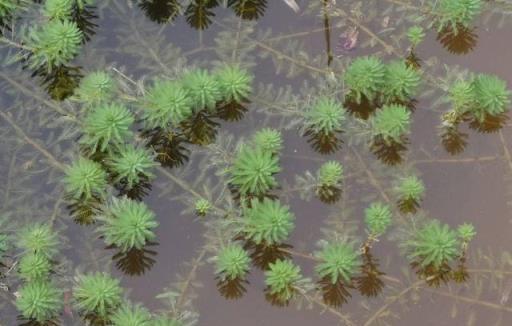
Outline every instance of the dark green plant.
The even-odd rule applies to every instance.
[[[217,103],[222,99],[222,94],[220,90],[219,84],[215,77],[205,70],[199,69],[195,69],[186,73],[183,77],[183,83],[192,101],[193,108],[195,112],[205,109],[212,112],[216,107]]]
[[[121,303],[122,295],[122,289],[119,280],[104,273],[93,273],[89,274],[81,275],[77,277],[77,282],[73,289],[74,306],[82,313],[86,315],[95,315],[101,318],[108,318],[112,312],[114,312]]]
[[[434,9],[438,31],[441,31],[445,29],[450,29],[453,33],[457,34],[460,29],[470,27],[476,16],[481,12],[483,5],[482,0],[442,0],[434,2]]]
[[[195,211],[197,215],[202,217],[206,216],[211,209],[212,207],[212,205],[209,200],[202,198],[195,202]]]
[[[283,143],[282,136],[281,132],[275,129],[271,128],[263,128],[255,133],[252,138],[252,142],[255,147],[260,149],[266,152],[270,152],[274,154],[278,154],[283,148]]]
[[[492,117],[497,116],[508,111],[508,107],[510,104],[510,96],[511,92],[507,89],[507,85],[505,81],[493,75],[478,74],[473,81],[474,98],[476,99],[476,105],[470,109],[471,114],[480,122],[483,122],[488,116]]]
[[[58,316],[62,308],[63,303],[62,298],[62,292],[54,283],[47,281],[35,281],[33,282],[28,282],[19,289],[16,301],[16,307],[24,318],[34,320],[41,323],[47,322],[52,320]]]
[[[113,198],[111,203],[106,207],[104,215],[99,218],[105,223],[97,229],[103,236],[104,240],[107,245],[114,245],[119,248],[123,253],[133,248],[140,249],[144,247],[146,243],[156,238],[156,236],[153,230],[158,226],[155,215],[144,203],[135,201],[124,197],[120,199]]]
[[[395,189],[398,197],[398,204],[400,211],[404,212],[404,213],[408,212],[415,213],[419,207],[420,202],[423,198],[425,192],[425,188],[424,184],[421,179],[414,175],[412,175],[400,179]]]
[[[100,164],[80,156],[76,161],[73,162],[71,166],[67,167],[66,171],[66,175],[63,180],[66,193],[75,199],[85,199],[85,200],[104,196],[106,192],[107,182],[107,173],[105,172]]]
[[[387,103],[399,102],[400,103],[406,103],[412,99],[416,94],[421,78],[420,73],[414,68],[409,66],[403,61],[394,61],[386,65],[385,75],[383,89],[384,98]]]
[[[49,276],[51,269],[51,265],[50,261],[46,255],[39,253],[30,252],[23,255],[20,260],[19,265],[18,273],[21,278],[25,281],[29,282],[36,281],[43,281]]]
[[[265,273],[265,283],[268,288],[269,294],[275,297],[282,302],[287,302],[294,298],[297,292],[296,288],[302,279],[300,266],[295,265],[291,260],[279,260],[269,264],[269,269]]]
[[[221,280],[228,280],[243,279],[246,275],[250,269],[251,260],[248,254],[241,245],[237,244],[229,244],[221,249],[216,257],[216,266],[215,273],[219,276]]]
[[[385,67],[381,60],[377,57],[373,56],[369,56],[365,57],[359,57],[353,60],[347,68],[343,77],[346,85],[349,90],[349,97],[353,98],[357,103],[361,103],[363,96],[370,101],[374,101],[382,90],[384,85]]]
[[[371,130],[373,137],[380,137],[385,143],[403,143],[402,138],[408,135],[410,131],[411,119],[411,113],[405,106],[397,104],[384,105],[370,120]]]
[[[25,254],[34,253],[43,255],[50,259],[58,252],[59,241],[57,233],[52,228],[50,224],[38,223],[33,223],[24,227],[18,232],[16,242],[17,247],[22,250]]]
[[[15,11],[19,6],[19,1],[17,0],[0,0],[0,22],[1,22],[5,19],[10,17]]]
[[[79,85],[74,94],[77,100],[84,103],[91,105],[107,102],[112,98],[116,90],[116,83],[109,74],[103,71],[96,71],[88,74],[81,80]]]
[[[149,150],[129,144],[120,147],[116,152],[112,154],[108,161],[108,165],[115,177],[113,182],[122,183],[129,189],[131,189],[142,181],[148,181],[154,178],[155,176],[152,171],[153,168],[158,165],[155,161],[155,154]]]
[[[214,72],[214,76],[218,84],[218,87],[223,101],[229,103],[229,102],[242,103],[247,101],[252,90],[252,84],[253,76],[246,70],[234,65],[225,65]]]
[[[288,206],[283,205],[278,201],[265,198],[261,201],[255,200],[251,201],[251,207],[247,208],[244,213],[244,222],[243,231],[247,238],[258,244],[272,245],[281,243],[285,241],[294,228],[294,222],[295,218],[294,214],[290,211]]]
[[[414,48],[418,46],[424,39],[426,35],[422,27],[416,25],[411,27],[407,30],[407,34],[406,34],[408,39],[411,44],[411,47]]]
[[[125,303],[112,315],[111,320],[113,326],[151,326],[152,317],[150,313],[147,309],[140,305],[134,305],[127,303]]]
[[[75,0],[45,0],[43,8],[43,15],[50,19],[54,19],[61,20],[70,19],[72,14],[75,3]]]
[[[327,244],[320,252],[316,253],[316,257],[321,261],[316,265],[315,270],[318,275],[322,278],[328,278],[333,285],[341,281],[349,285],[352,279],[357,271],[358,271],[361,264],[360,253],[354,249],[351,245],[343,243],[334,243],[332,244]]]
[[[342,106],[333,99],[326,97],[320,97],[315,101],[313,105],[305,114],[305,127],[315,132],[313,133],[326,135],[342,131],[343,124],[346,119],[346,111]]]
[[[392,222],[392,213],[389,205],[384,204],[381,202],[372,202],[365,210],[365,224],[370,238],[376,238],[386,232]]]

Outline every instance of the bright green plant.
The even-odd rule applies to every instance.
[[[346,119],[346,112],[344,108],[333,99],[326,97],[321,97],[316,100],[314,104],[305,114],[305,123],[307,128],[318,134],[322,134],[326,135],[341,131],[343,123]]]
[[[202,198],[195,202],[195,211],[197,215],[202,217],[206,216],[212,207],[212,205],[209,200]]]
[[[77,309],[86,315],[93,314],[103,318],[108,317],[121,303],[122,289],[119,280],[104,273],[94,273],[92,274],[81,275],[77,277],[77,282],[73,289],[74,304]]]
[[[196,112],[205,109],[212,112],[216,107],[217,103],[222,99],[222,94],[220,90],[218,82],[215,77],[211,75],[208,71],[200,69],[197,69],[187,72],[183,78],[183,83],[191,98],[193,107]]]
[[[96,71],[88,74],[81,80],[79,85],[74,94],[78,101],[88,104],[97,104],[109,101],[112,97],[116,89],[116,85],[114,81],[111,76],[107,73],[103,71]]]
[[[115,177],[114,181],[125,183],[129,189],[140,183],[143,180],[152,180],[155,176],[151,170],[158,165],[155,161],[155,154],[149,150],[129,144],[122,146],[114,153],[111,156],[108,164]]]
[[[451,105],[453,111],[460,114],[465,112],[469,110],[476,105],[476,101],[473,82],[461,79],[459,79],[453,83],[448,90],[448,99]]]
[[[34,253],[43,255],[50,259],[58,252],[59,241],[57,233],[53,231],[50,224],[34,223],[24,227],[18,232],[17,239],[17,247],[22,250],[25,254]]]
[[[32,253],[27,253],[22,256],[19,262],[19,268],[18,272],[20,277],[24,280],[29,282],[41,280],[42,281],[48,277],[50,273],[51,269],[51,264],[47,256],[41,253],[37,253],[31,252]]]
[[[410,131],[411,119],[409,110],[405,106],[397,104],[384,105],[370,120],[371,130],[373,137],[381,137],[387,143],[402,143],[402,137],[407,135]]]
[[[411,27],[407,30],[407,37],[413,48],[417,47],[424,39],[426,34],[425,33],[422,27],[416,25]]]
[[[51,19],[57,19],[62,20],[71,18],[72,13],[75,0],[45,0],[43,8],[43,15]]]
[[[83,136],[80,142],[90,147],[93,152],[98,151],[104,152],[111,146],[116,146],[123,143],[127,139],[133,135],[130,128],[134,122],[134,116],[129,110],[122,105],[118,104],[108,104],[95,107],[86,117],[82,126]]]
[[[398,204],[402,212],[415,212],[421,201],[425,192],[425,188],[424,184],[421,179],[414,175],[412,175],[400,179],[395,189],[398,196]]]
[[[315,269],[316,273],[322,278],[328,278],[333,285],[340,281],[349,284],[361,265],[360,255],[351,245],[343,243],[327,244],[321,251],[316,254],[317,258],[321,260],[316,266]]]
[[[473,239],[476,234],[476,231],[474,227],[471,223],[465,223],[463,224],[458,226],[457,231],[459,238],[464,242],[469,242]]]
[[[192,115],[194,103],[187,90],[183,87],[181,82],[165,80],[156,80],[142,100],[142,106],[144,122],[147,128],[162,128],[175,127]]]
[[[221,96],[223,101],[230,102],[241,103],[247,101],[252,89],[252,84],[253,76],[246,70],[234,65],[225,65],[216,71],[214,76],[217,81]]]
[[[317,173],[317,182],[319,187],[340,187],[343,180],[343,166],[339,162],[333,161],[329,161],[321,165]]]
[[[231,176],[229,182],[238,188],[242,194],[246,194],[263,195],[269,190],[277,185],[277,182],[273,175],[277,173],[281,170],[278,157],[272,154],[272,152],[266,151],[260,148],[252,148],[248,146],[243,146],[237,154],[232,165],[229,170]]]
[[[381,91],[384,85],[385,67],[381,60],[375,56],[369,56],[367,57],[359,57],[353,60],[347,68],[343,77],[347,87],[350,91],[349,96],[354,98],[357,103],[360,103],[363,96],[371,101],[375,100]]]
[[[275,129],[271,128],[264,128],[254,133],[252,140],[254,147],[262,149],[263,151],[270,152],[274,154],[278,154],[283,147],[283,142],[281,132]]]
[[[386,65],[383,92],[387,103],[391,103],[396,101],[401,102],[406,102],[415,96],[421,79],[419,72],[412,67],[410,67],[403,61],[394,61]]]
[[[111,320],[113,326],[151,326],[151,320],[152,318],[150,312],[145,308],[140,305],[133,305],[125,303],[112,315]]]
[[[374,202],[369,205],[365,210],[365,222],[368,232],[371,237],[376,237],[382,235],[388,229],[392,222],[392,214],[389,205],[384,204],[381,202]]]
[[[510,96],[511,92],[507,89],[507,85],[505,81],[493,75],[481,74],[475,77],[473,83],[474,97],[476,100],[476,104],[470,111],[478,121],[483,122],[487,116],[496,116],[507,111],[510,104]]]
[[[43,323],[51,320],[58,316],[62,308],[62,291],[51,282],[47,281],[36,281],[32,282],[28,282],[19,289],[19,294],[16,300],[16,307],[24,318],[33,319],[38,322]]]
[[[483,5],[482,0],[441,0],[435,3],[438,4],[434,7],[436,14],[438,29],[440,31],[448,28],[456,34],[457,34],[461,28],[469,28],[475,17],[481,12]]]
[[[55,67],[66,64],[74,58],[80,51],[83,38],[83,34],[75,22],[71,22],[66,20],[60,20],[56,19],[46,23],[41,26],[31,28],[26,39],[26,46],[31,49],[31,54],[28,61],[31,68],[36,69],[40,67],[45,67],[50,71]]]
[[[0,0],[0,21],[4,18],[6,18],[10,16],[16,9],[19,5],[18,0]]]
[[[276,297],[283,302],[287,302],[295,297],[296,291],[296,287],[302,279],[300,266],[295,265],[291,260],[279,260],[269,264],[269,269],[265,273],[265,283],[268,287],[270,294]]]
[[[90,199],[94,197],[102,197],[105,195],[107,184],[107,175],[100,164],[88,159],[80,157],[75,161],[65,171],[66,175],[64,178],[64,186],[67,193],[75,199]]]
[[[243,229],[246,236],[257,244],[261,244],[262,243],[268,245],[278,244],[287,240],[289,235],[294,228],[294,224],[295,216],[290,211],[288,206],[283,205],[278,201],[265,198],[261,201],[255,200],[251,201],[251,207],[246,209],[244,216],[244,227]]]
[[[242,246],[238,244],[229,244],[220,250],[216,258],[216,268],[215,273],[223,280],[231,280],[244,278],[250,269],[251,260],[249,256]]]
[[[155,215],[144,203],[135,201],[124,197],[120,199],[114,198],[106,210],[105,214],[99,218],[105,223],[97,229],[103,235],[105,243],[109,245],[116,245],[121,251],[125,252],[133,248],[140,249],[149,241],[153,240],[156,236],[153,230],[158,226]]]

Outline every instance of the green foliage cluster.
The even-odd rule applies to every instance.
[[[271,128],[263,128],[255,133],[252,138],[252,142],[255,148],[259,148],[265,152],[269,152],[273,154],[279,154],[283,147],[283,142],[281,132],[275,129]]]
[[[421,179],[414,175],[409,175],[400,179],[394,189],[398,197],[398,203],[399,207],[402,212],[415,212],[419,205],[424,195],[425,191],[425,185]]]
[[[92,273],[78,276],[76,284],[73,289],[74,306],[81,312],[86,315],[95,315],[101,318],[107,318],[115,311],[122,301],[122,289],[119,280],[105,273]]]
[[[316,177],[316,194],[321,200],[330,201],[336,200],[338,195],[341,193],[343,180],[343,166],[339,162],[335,161],[326,162],[318,169]]]
[[[386,231],[392,223],[392,215],[391,210],[389,206],[380,202],[372,202],[369,207],[365,209],[365,223],[370,237],[377,237],[381,235],[386,232]]]
[[[89,105],[97,105],[104,102],[108,102],[113,96],[116,90],[116,84],[112,77],[107,73],[103,71],[95,71],[88,74],[83,78],[82,78],[78,87],[74,93],[76,99],[81,102],[85,103]]]
[[[336,100],[328,97],[321,97],[316,100],[312,106],[305,114],[305,127],[317,134],[327,135],[342,131],[343,124],[346,119],[346,111]]]
[[[289,260],[278,260],[273,263],[270,263],[269,268],[265,273],[265,284],[267,285],[270,295],[275,296],[280,302],[287,302],[292,299],[293,299],[296,294],[296,288],[295,288],[302,279],[301,271],[300,267],[294,264]]]
[[[447,28],[452,30],[456,35],[461,29],[470,27],[476,16],[481,12],[483,5],[483,0],[441,0],[439,1],[433,1],[435,5],[433,5],[437,20],[436,21],[439,31]]]
[[[328,278],[333,285],[339,282],[343,282],[346,284],[350,284],[354,276],[358,271],[361,264],[360,253],[350,245],[345,243],[331,243],[333,244],[328,244],[318,253],[315,255],[322,261],[316,265],[315,270],[321,278]]]
[[[142,147],[137,147],[131,144],[128,144],[120,147],[116,152],[111,155],[108,161],[108,165],[115,176],[114,181],[118,183],[123,182],[130,189],[139,184],[142,180],[147,181],[152,179],[156,176],[151,171],[151,169],[158,165],[155,161],[155,156],[153,152]]]
[[[405,106],[398,104],[384,105],[370,120],[371,130],[373,137],[380,137],[387,143],[401,143],[403,137],[408,135],[410,131],[411,119],[411,113]]]
[[[152,317],[149,311],[141,305],[135,304],[124,303],[115,312],[111,317],[111,321],[113,326],[147,326],[151,324]]]
[[[0,0],[0,20],[1,22],[4,18],[8,18],[17,8],[18,6],[18,0]]]
[[[250,269],[250,265],[251,261],[248,254],[241,245],[234,243],[228,245],[221,249],[216,258],[216,268],[215,273],[223,280],[228,280],[243,279],[246,275]]]
[[[423,28],[420,26],[416,25],[411,27],[407,30],[407,37],[413,48],[417,47],[424,39],[426,35]]]
[[[16,301],[16,306],[24,318],[30,319],[40,323],[44,323],[52,320],[59,315],[63,305],[62,298],[63,293],[57,286],[57,285],[50,281],[31,281],[22,286],[19,290],[19,295]]]
[[[212,205],[209,200],[202,198],[195,202],[195,211],[197,215],[202,217],[206,216],[212,207]]]
[[[99,163],[93,161],[83,157],[80,157],[67,168],[64,180],[65,191],[75,199],[90,199],[94,197],[102,197],[106,194],[107,180],[107,174]]]
[[[53,19],[62,20],[71,18],[72,13],[75,2],[74,0],[45,0],[43,8],[43,15],[48,18]]]

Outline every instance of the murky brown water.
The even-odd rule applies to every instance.
[[[383,239],[372,253],[380,260],[382,271],[397,280],[385,282],[387,287],[379,297],[367,299],[352,291],[352,300],[333,312],[312,303],[312,309],[296,309],[293,305],[285,308],[273,306],[265,299],[263,273],[255,268],[251,272],[246,294],[238,300],[226,300],[220,295],[214,279],[212,266],[207,261],[209,254],[203,255],[205,225],[191,214],[179,214],[186,206],[168,198],[184,191],[177,186],[169,194],[161,186],[167,184],[166,176],[160,173],[152,192],[145,200],[158,216],[160,225],[157,231],[158,244],[149,249],[156,251],[154,266],[142,276],[126,276],[113,266],[114,274],[121,277],[132,301],[142,303],[152,310],[163,309],[162,302],[154,297],[176,279],[176,275],[193,276],[187,290],[196,295],[192,305],[200,314],[199,325],[344,325],[337,313],[348,314],[354,325],[386,325],[371,317],[386,306],[395,318],[388,318],[389,325],[495,325],[512,325],[512,298],[501,303],[503,294],[512,286],[512,264],[502,267],[508,272],[492,287],[486,283],[490,269],[482,259],[469,260],[470,269],[477,270],[467,284],[424,289],[417,291],[407,289],[416,279],[407,279],[403,271],[407,269],[407,263],[400,255],[394,242]],[[370,171],[399,171],[405,167],[414,168],[424,180],[427,191],[422,207],[433,216],[453,226],[466,221],[473,223],[479,234],[471,245],[473,257],[478,250],[498,256],[504,251],[511,250],[510,239],[512,224],[508,202],[511,198],[512,162],[506,160],[505,149],[512,152],[512,131],[508,125],[499,133],[483,134],[468,129],[469,143],[463,153],[452,156],[442,147],[437,131],[442,106],[432,108],[430,98],[417,103],[407,163],[393,167],[384,167],[369,153],[360,154]],[[303,48],[312,58],[319,54],[323,60],[308,62],[304,72],[290,78],[283,73],[277,73],[270,57],[262,57],[261,46],[254,49],[256,83],[272,83],[279,87],[289,85],[297,92],[304,80],[312,81],[310,70],[327,70],[322,17],[308,14],[296,14],[280,0],[271,0],[263,18],[255,22],[255,29],[261,31],[271,28],[274,35],[316,31],[290,38],[303,42]],[[145,69],[134,53],[143,50],[144,30],[138,45],[127,44],[112,26],[127,26],[125,33],[132,34],[143,20],[148,27],[147,17],[137,9],[128,9],[125,2],[119,1],[101,12],[100,28],[78,62],[89,71],[111,65],[124,68],[126,73],[136,78],[163,68],[148,60],[151,68]],[[512,45],[508,40],[512,27],[477,29],[478,43],[467,55],[452,55],[438,43],[435,33],[429,32],[426,40],[416,52],[424,60],[435,56],[440,63],[462,66],[476,72],[494,73],[512,84],[512,66],[508,63]],[[161,41],[172,43],[185,53],[192,51],[186,59],[190,62],[220,59],[209,47],[215,46],[215,39],[222,30],[222,17],[233,15],[218,7],[214,25],[200,33],[188,26],[181,16],[173,26],[152,24],[153,30],[147,34],[161,33]],[[294,176],[307,170],[314,171],[319,165],[319,160],[337,159],[351,167],[362,167],[352,148],[346,145],[334,155],[325,156],[314,152],[293,127],[284,133],[285,149],[282,159],[283,172],[279,174],[279,181],[293,184]],[[315,250],[329,216],[339,213],[341,205],[326,205],[315,199],[307,202],[293,195],[288,202],[297,217],[296,229],[289,242],[298,251],[309,253]],[[65,234],[71,239],[65,253],[78,258],[75,263],[89,269],[85,242],[92,244],[103,258],[95,262],[100,266],[110,260],[110,255],[96,235],[91,227],[78,226],[67,220]],[[384,200],[372,183],[360,183],[360,178],[368,178],[364,172],[347,180],[343,200],[351,204],[353,220],[361,226],[363,210],[370,199]],[[279,123],[256,113],[247,115],[240,123],[223,123],[221,130],[227,130],[239,136],[249,135],[256,126]],[[0,325],[16,325],[15,314],[11,308],[5,306]],[[338,27],[334,18],[331,36],[333,50],[346,27]],[[306,275],[313,275],[313,264],[305,258],[294,257]],[[184,262],[199,258],[202,262],[192,275]],[[373,52],[356,45],[355,50],[342,54],[348,57]],[[390,194],[388,177],[376,178],[385,194]],[[14,80],[20,80],[14,68],[2,73]],[[10,95],[0,101],[4,110],[16,96]],[[31,134],[30,138],[47,137],[50,131],[42,129],[38,134]],[[22,83],[42,94],[35,82],[26,80]],[[253,103],[249,110],[264,109],[263,103]],[[369,36],[360,30],[359,43],[365,42]],[[115,49],[119,46],[131,55],[120,55]],[[57,159],[67,162],[69,158],[64,154],[56,155]],[[58,215],[66,221],[66,212],[63,206]],[[45,207],[55,206],[55,201],[47,200]],[[0,126],[8,126],[4,120],[0,118]],[[165,53],[160,63],[166,65]],[[202,43],[205,50],[196,50]],[[80,322],[68,320],[73,325]]]

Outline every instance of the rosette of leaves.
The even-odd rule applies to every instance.
[[[28,60],[29,67],[33,69],[44,67],[49,71],[58,66],[64,65],[72,60],[80,51],[83,38],[83,34],[75,22],[56,19],[37,27],[32,27],[29,31],[25,42],[27,47],[31,50]]]
[[[97,229],[103,236],[104,240],[107,245],[114,245],[119,248],[122,252],[126,252],[133,248],[137,249],[141,249],[150,241],[156,238],[154,230],[158,225],[155,215],[143,202],[138,202],[124,197],[120,199],[113,198],[111,204],[106,207],[104,215],[99,218],[105,223]]]
[[[394,61],[386,65],[384,83],[383,89],[384,97],[387,103],[399,102],[400,103],[406,103],[415,96],[421,79],[419,72],[412,67],[407,65],[404,61]]]
[[[110,156],[108,164],[115,177],[113,182],[125,184],[130,189],[131,189],[142,181],[149,181],[155,177],[151,170],[158,165],[155,161],[155,154],[151,151],[141,147],[137,147],[131,144],[122,146],[114,153]]]
[[[82,199],[86,200],[94,198],[101,198],[106,194],[107,180],[107,174],[99,163],[93,161],[82,157],[80,157],[75,161],[73,162],[71,166],[67,167],[65,171],[66,174],[63,180],[66,193],[74,199]]]
[[[212,205],[209,200],[202,198],[195,202],[195,211],[197,215],[202,217],[206,216],[212,207]]]
[[[346,112],[344,108],[332,98],[326,97],[320,97],[315,102],[311,108],[305,113],[305,126],[317,134],[329,135],[341,131],[343,123],[346,119]]]
[[[346,85],[349,90],[349,97],[353,98],[357,103],[361,102],[363,96],[370,101],[374,101],[382,90],[384,85],[385,67],[381,60],[375,56],[368,56],[366,57],[359,57],[353,60],[347,68],[343,77]]]
[[[459,79],[452,84],[451,84],[448,90],[448,99],[451,105],[453,113],[454,111],[457,116],[456,118],[460,119],[461,115],[466,112],[472,108],[476,105],[476,101],[474,89],[474,85],[472,80],[468,81],[468,80]],[[448,125],[453,125],[453,122]],[[456,123],[459,121],[453,121]]]
[[[219,276],[222,281],[228,280],[229,281],[237,279],[244,279],[246,275],[250,269],[251,260],[248,254],[241,245],[235,243],[231,243],[221,249],[215,259],[216,264],[215,273]]]
[[[96,71],[88,74],[81,80],[79,85],[75,92],[75,96],[78,101],[88,104],[97,104],[109,101],[112,97],[116,89],[116,85],[114,81],[111,76],[107,73],[103,71]]]
[[[113,326],[150,326],[151,324],[152,317],[150,313],[147,309],[142,306],[138,304],[134,305],[127,303],[125,303],[112,315],[111,320]]]
[[[42,281],[48,277],[50,273],[51,269],[51,264],[47,256],[41,253],[30,252],[23,255],[19,262],[19,266],[18,273],[20,277],[24,280],[28,282],[41,280]]]
[[[243,69],[236,65],[224,65],[215,72],[214,76],[217,82],[221,97],[223,101],[228,103],[232,102],[240,104],[248,101],[248,98],[251,93],[253,77],[247,70]]]
[[[385,233],[391,224],[392,222],[392,214],[389,205],[384,204],[381,202],[374,202],[369,205],[365,210],[365,223],[370,237],[375,238]]]
[[[328,161],[321,166],[317,172],[317,178],[316,195],[321,199],[329,202],[331,198],[333,201],[338,197],[341,192],[343,179],[343,166],[339,163],[335,161]]]
[[[183,86],[181,82],[168,80],[156,80],[143,99],[142,104],[143,115],[145,126],[150,129],[155,128],[161,128],[165,129],[177,126],[192,115],[194,103],[189,93]]]
[[[386,143],[403,143],[403,137],[407,136],[410,131],[411,120],[410,119],[410,111],[405,106],[398,104],[392,104],[390,105],[385,105],[379,110],[375,114],[370,120],[371,132],[374,138],[379,137]]]
[[[339,282],[343,282],[346,284],[350,284],[352,279],[357,271],[358,271],[361,264],[360,254],[351,245],[344,243],[327,244],[320,252],[316,253],[316,257],[321,261],[316,265],[315,270],[318,275],[323,279],[328,278],[333,285]]]
[[[295,287],[299,286],[302,279],[300,266],[295,265],[291,260],[276,260],[275,262],[269,264],[269,269],[265,273],[265,283],[268,289],[268,293],[272,296],[276,298],[281,302],[286,303],[294,297],[297,291]]]
[[[470,27],[476,16],[480,14],[483,6],[482,0],[440,0],[434,8],[438,30],[441,31],[449,28],[456,36],[461,29]]]
[[[192,105],[195,112],[205,109],[211,112],[215,109],[217,104],[222,98],[222,96],[217,79],[206,70],[199,69],[195,69],[186,73],[183,77],[183,84],[189,95],[192,101]]]
[[[45,255],[49,260],[58,252],[59,241],[57,233],[53,231],[49,224],[38,223],[34,223],[21,228],[17,235],[16,246],[26,254],[31,253]]]
[[[112,312],[116,310],[121,303],[122,291],[119,280],[104,273],[93,273],[91,274],[81,275],[77,277],[77,282],[73,289],[74,306],[81,312],[86,315],[94,315],[103,318],[109,317]]]
[[[289,235],[295,227],[294,222],[295,218],[294,214],[290,211],[288,206],[283,205],[277,200],[272,200],[265,197],[262,201],[254,200],[251,203],[251,207],[247,208],[244,213],[243,231],[247,238],[257,244],[273,245],[281,243],[288,239]]]
[[[105,152],[111,146],[117,146],[124,143],[126,139],[132,136],[130,128],[134,122],[134,116],[127,108],[122,105],[113,103],[115,104],[105,104],[95,107],[86,117],[82,126],[83,136],[80,141],[87,146],[94,152],[98,151]]]
[[[53,283],[49,281],[32,281],[34,282],[29,282],[22,286],[18,291],[19,294],[16,299],[16,307],[24,318],[35,320],[36,322],[43,323],[51,321],[58,316],[62,308],[63,303],[62,296],[62,291]]]
[[[252,142],[255,148],[259,148],[265,152],[269,152],[273,154],[278,154],[283,147],[283,141],[281,132],[275,129],[271,128],[263,128],[255,133],[252,138]]]
[[[395,189],[398,197],[398,206],[401,212],[406,213],[415,213],[417,210],[425,192],[425,188],[424,184],[421,179],[414,175],[412,175],[400,179]]]
[[[425,33],[422,27],[417,25],[410,27],[407,31],[407,37],[412,47],[413,48],[417,47],[424,39],[426,34]]]
[[[280,171],[279,161],[277,156],[273,155],[271,151],[266,151],[258,147],[254,148],[247,146],[243,146],[237,154],[232,165],[229,169],[230,177],[229,182],[238,188],[241,194],[248,195],[254,195],[259,196],[264,194],[272,188],[276,186],[277,182],[274,175]]]
[[[508,107],[510,104],[510,92],[507,88],[507,85],[505,81],[493,75],[479,74],[473,81],[474,98],[476,99],[476,104],[470,111],[473,116],[480,122],[482,122],[488,117],[495,117],[508,111]]]
[[[464,257],[468,246],[470,241],[473,239],[476,234],[476,231],[474,226],[470,223],[466,223],[459,225],[457,229],[457,234],[462,243],[461,244],[461,252],[459,256]]]
[[[57,19],[59,20],[70,19],[72,15],[73,9],[75,2],[74,0],[45,0],[43,8],[43,15],[50,19]]]

